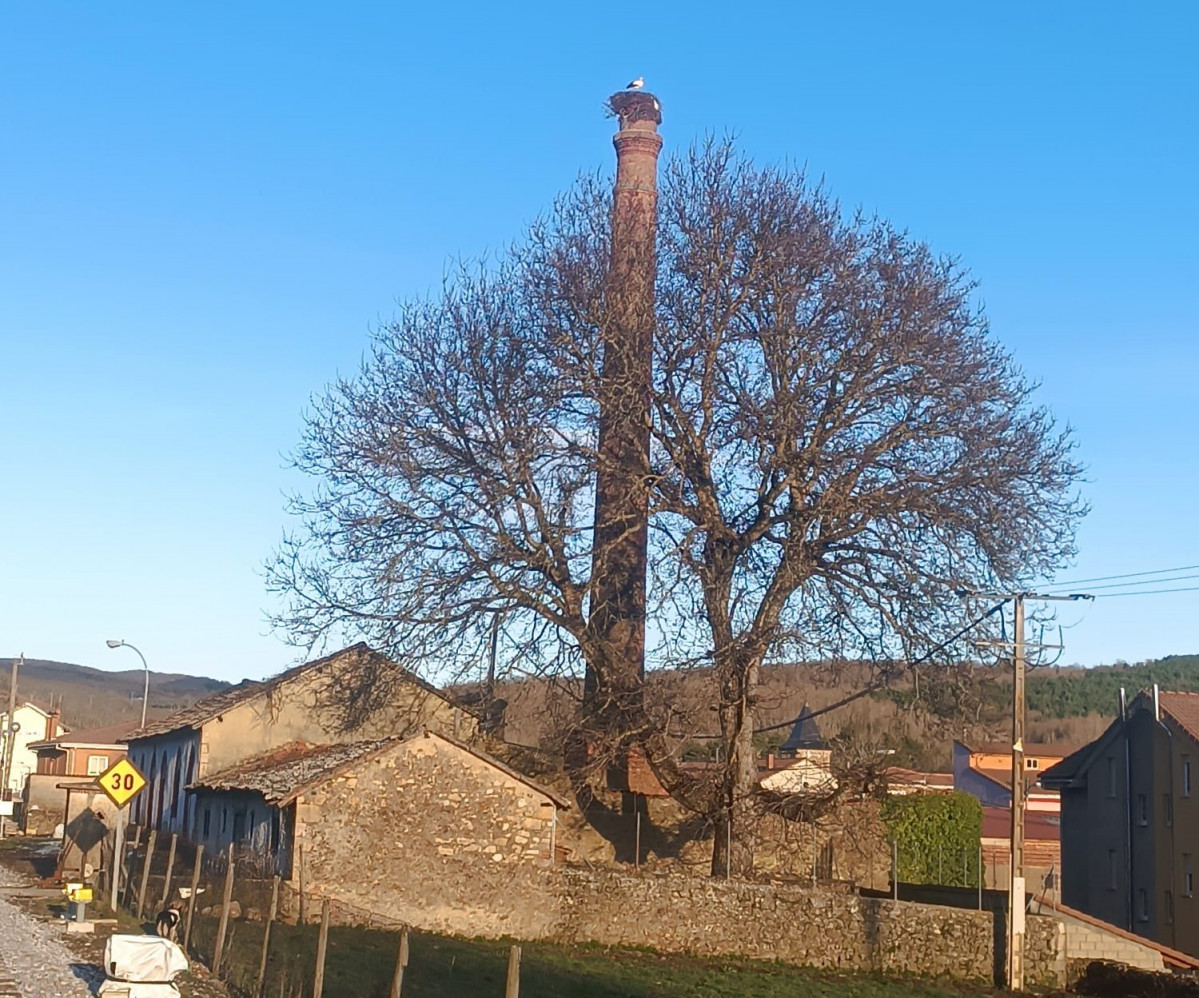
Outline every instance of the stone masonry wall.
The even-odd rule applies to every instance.
[[[632,876],[612,871],[561,870],[561,920],[553,935],[563,941],[649,947],[661,951],[709,956],[738,955],[819,967],[860,970],[895,975],[922,975],[988,983],[995,981],[995,922],[992,913],[862,897],[788,886],[752,884],[670,876]],[[1030,916],[1027,925],[1027,974],[1031,986],[1059,987],[1065,983],[1065,939],[1060,921]]]
[[[556,921],[549,865],[554,828],[554,805],[548,798],[466,751],[433,735],[407,741],[298,799],[296,819],[296,846],[302,847],[306,889],[413,926],[473,936],[522,936],[527,938],[548,935]]]

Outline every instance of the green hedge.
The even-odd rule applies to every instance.
[[[907,796],[889,796],[883,804],[882,815],[890,837],[898,846],[899,878],[901,882],[974,887],[978,885],[978,856],[982,825],[982,809],[978,799],[968,794],[956,791],[948,794],[915,794]]]

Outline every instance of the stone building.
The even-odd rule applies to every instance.
[[[264,682],[245,681],[135,732],[129,739],[129,758],[147,778],[148,786],[132,803],[132,822],[189,837],[195,827],[195,811],[189,808],[187,786],[208,775],[299,742],[311,745],[343,744],[385,737],[400,737],[431,727],[468,738],[476,734],[476,717],[436,688],[360,643],[334,654],[290,669]],[[399,677],[386,701],[375,706],[364,718],[348,718],[336,693],[364,676],[383,673]]]
[[[232,844],[240,861],[264,874],[277,874],[298,888],[301,866],[306,891],[414,926],[479,935],[541,934],[551,922],[549,871],[558,847],[558,811],[570,808],[566,800],[475,748],[446,735],[428,731],[410,737],[325,746],[295,745],[200,778],[188,788],[194,799],[197,842],[217,852]]]

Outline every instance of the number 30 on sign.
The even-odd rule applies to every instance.
[[[127,759],[121,759],[97,779],[102,790],[118,808],[124,807],[128,802],[145,788],[147,781],[137,768]]]

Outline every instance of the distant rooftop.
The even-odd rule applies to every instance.
[[[813,750],[826,750],[830,747],[823,738],[817,723],[810,710],[809,706],[805,702],[788,738],[780,747],[779,752],[791,752],[808,749]]]

